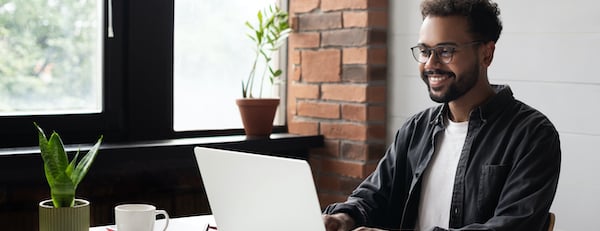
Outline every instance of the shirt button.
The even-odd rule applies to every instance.
[[[458,213],[458,208],[454,208],[454,214],[457,215]]]

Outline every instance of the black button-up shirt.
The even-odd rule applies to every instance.
[[[514,98],[509,86],[493,86],[497,94],[470,113],[468,131],[457,168],[452,196],[449,226],[451,230],[493,230],[528,231],[543,230],[555,194],[559,176],[561,152],[558,132],[550,121],[540,112]],[[391,229],[413,230],[417,220],[421,185],[423,173],[428,166],[434,152],[436,138],[445,128],[443,116],[447,113],[447,104],[428,109],[413,116],[397,131],[395,139],[380,162],[376,170],[359,185],[346,202],[329,205],[324,212],[330,214],[342,212],[348,213],[355,221],[358,226],[367,226]]]

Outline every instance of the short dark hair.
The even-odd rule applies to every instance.
[[[485,42],[493,41],[496,42],[499,38],[502,28],[502,23],[499,17],[500,13],[497,3],[492,2],[489,0],[424,0],[421,4],[421,12],[424,20],[428,16],[465,16],[470,27],[470,32],[474,35],[476,39]]]

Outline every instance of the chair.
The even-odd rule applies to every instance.
[[[549,212],[547,224],[548,229],[547,227],[547,229],[548,231],[552,231],[554,230],[554,226],[556,217],[554,213],[550,212]]]

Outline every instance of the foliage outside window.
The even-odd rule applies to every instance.
[[[97,112],[101,110],[101,57],[102,50],[100,29],[101,25],[101,0],[72,0],[68,1],[50,0],[5,0],[0,2],[0,49],[3,53],[0,57],[0,115],[19,115]]]

